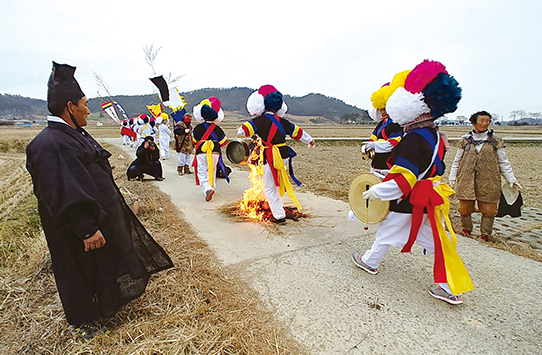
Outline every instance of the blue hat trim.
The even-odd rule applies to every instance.
[[[430,107],[432,116],[436,119],[447,113],[456,111],[458,103],[461,98],[462,90],[454,77],[446,73],[439,73],[432,82],[426,85],[422,92],[424,96],[424,102]]]
[[[218,119],[218,113],[209,106],[207,105],[202,105],[201,110],[201,115],[205,121],[214,121],[217,117]]]
[[[279,91],[275,91],[266,95],[264,98],[264,103],[265,109],[271,111],[276,112],[281,109],[283,102],[283,96]]]

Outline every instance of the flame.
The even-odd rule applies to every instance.
[[[263,178],[264,174],[263,153],[264,150],[260,139],[252,152],[247,164],[250,169],[249,180],[252,187],[244,191],[243,196],[243,200],[240,201],[239,209],[249,218],[260,221],[263,220],[265,212],[265,205],[269,209],[266,202],[264,182]]]

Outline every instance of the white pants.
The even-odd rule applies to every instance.
[[[274,218],[278,219],[285,218],[286,214],[283,205],[283,198],[284,197],[280,196],[279,189],[275,184],[272,171],[270,166],[267,162],[264,166],[264,177],[265,193],[272,213]],[[288,159],[283,159],[285,165],[287,166]]]
[[[160,150],[162,158],[169,159],[170,141],[169,137],[163,137],[165,138],[160,137],[159,144],[160,142]]]
[[[123,141],[123,145],[130,145],[131,143],[131,141],[130,136],[124,135],[122,135]]]
[[[178,161],[178,166],[181,167],[185,166],[186,165],[191,166],[192,164],[192,158],[190,154],[180,153],[178,151],[177,155]]]
[[[412,220],[412,214],[392,212],[390,211],[386,217],[381,223],[377,231],[374,242],[370,250],[366,251],[362,258],[362,262],[375,269],[379,266],[389,249],[390,245],[399,248],[403,248],[408,241]],[[429,254],[434,254],[434,241],[430,221],[425,213],[417,236],[416,243],[420,244]],[[447,283],[441,283],[440,286],[450,294],[452,293]]]
[[[216,167],[219,157],[219,153],[213,152],[212,156],[213,158],[213,166],[215,167],[214,171],[213,186],[210,185],[206,154],[196,154],[197,164],[197,175],[200,182],[200,187],[201,185],[203,193],[206,197],[206,195],[209,190],[215,190],[216,186],[216,174],[217,170]]]

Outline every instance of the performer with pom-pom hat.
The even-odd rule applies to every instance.
[[[152,135],[153,128],[150,124],[150,120],[147,114],[142,114],[138,116],[137,121],[137,126],[135,130],[137,135],[136,144],[137,147],[139,147],[145,138]]]
[[[131,136],[133,132],[131,130],[128,125],[128,121],[125,119],[122,121],[121,134],[123,142],[122,144],[125,145],[130,145],[131,143]]]
[[[371,162],[371,171],[378,172],[385,174],[390,167],[387,164],[387,160],[390,158],[393,148],[398,145],[403,135],[403,128],[392,120],[389,116],[386,110],[386,104],[389,98],[398,87],[404,83],[405,77],[411,71],[405,71],[395,75],[391,83],[385,84],[378,90],[373,93],[371,99],[373,108],[369,109],[369,116],[378,123],[372,134],[369,142],[365,144],[365,150],[373,150],[375,154]]]
[[[351,258],[357,266],[372,274],[377,274],[379,266],[390,246],[402,248],[402,252],[409,252],[414,242],[419,243],[427,252],[435,254],[434,271],[434,280],[440,286],[428,290],[433,297],[455,305],[462,303],[461,294],[475,288],[467,271],[456,251],[457,239],[448,217],[449,205],[447,197],[455,193],[450,187],[439,180],[444,172],[444,155],[447,149],[447,139],[438,132],[434,120],[450,112],[454,112],[461,97],[461,89],[456,81],[439,62],[426,60],[417,66],[406,76],[404,84],[396,90],[387,102],[386,110],[395,122],[403,126],[405,133],[400,143],[394,148],[390,160],[392,168],[382,183],[376,184],[363,193],[363,198],[370,200],[378,199],[390,201],[390,211],[379,227],[372,247],[362,255],[354,253]],[[447,235],[443,223],[444,220],[452,239]]]
[[[194,127],[192,134],[192,140],[196,148],[196,157],[193,164],[196,172],[196,184],[201,185],[206,201],[210,201],[215,193],[216,185],[216,170],[217,162],[225,174],[225,169],[221,154],[221,148],[227,144],[227,138],[223,130],[217,124],[221,122],[224,118],[224,113],[221,107],[220,101],[215,97],[210,97],[201,102],[193,108],[193,115],[196,120],[201,123]]]
[[[161,155],[162,159],[170,159],[169,150],[170,150],[171,134],[172,133],[168,126],[169,118],[166,113],[161,113],[156,120],[158,125],[159,137],[159,143]]]
[[[150,132],[150,136],[152,136],[155,141],[156,139],[157,128],[156,125],[156,118],[153,116],[152,115],[149,119],[149,124],[151,128]]]
[[[293,181],[298,185],[302,184],[295,178],[291,164],[291,160],[296,154],[290,147],[286,146],[285,139],[288,134],[295,140],[301,141],[308,144],[310,148],[314,147],[315,143],[312,137],[301,128],[282,117],[287,112],[287,106],[283,100],[283,96],[273,85],[264,85],[250,95],[247,102],[247,108],[250,114],[256,117],[242,125],[238,130],[238,136],[250,137],[256,134],[261,138],[264,146],[264,178],[265,192],[273,217],[272,222],[284,224],[286,215],[282,198],[286,192],[299,211],[301,207],[292,189],[285,166],[288,160],[290,161],[289,174]]]
[[[133,133],[131,135],[131,142],[130,147],[135,147],[138,135],[136,131],[137,131],[137,122],[134,121],[134,118],[129,118],[128,124],[129,128],[130,129],[131,129]]]

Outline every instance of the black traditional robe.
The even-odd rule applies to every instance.
[[[127,205],[114,181],[108,159],[112,155],[105,150],[84,130],[80,132],[63,123],[49,121],[48,126],[34,138],[27,148],[27,168],[32,177],[41,219],[51,256],[56,283],[68,323],[75,325],[113,316],[119,307],[140,296],[144,291],[151,274],[174,266],[170,258],[148,233]],[[85,252],[83,240],[86,236],[92,236],[99,229],[107,242],[102,248]]]

